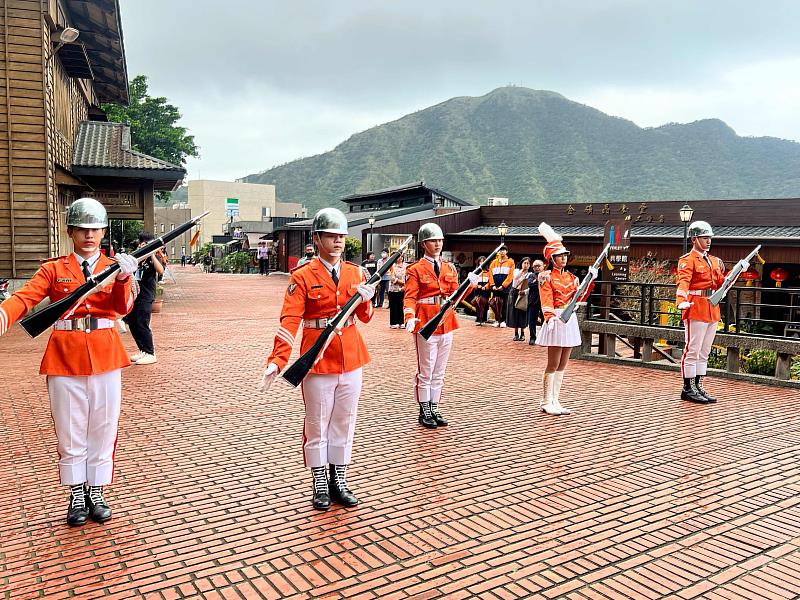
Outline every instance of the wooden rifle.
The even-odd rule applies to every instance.
[[[335,332],[342,329],[349,318],[362,300],[360,294],[355,293],[340,310],[328,323],[313,345],[290,366],[283,372],[282,377],[292,385],[297,387],[313,367],[322,357]],[[375,286],[386,272],[390,269],[403,253],[414,237],[410,235],[405,241],[384,263],[369,279],[366,283]]]
[[[30,313],[19,322],[20,326],[32,337],[36,337],[53,325],[61,318],[69,318],[87,297],[106,286],[119,269],[119,264],[114,263],[102,271],[88,278],[87,281],[67,296],[34,313]],[[151,256],[168,243],[190,229],[211,212],[207,211],[177,227],[173,230],[133,251],[129,254],[141,262]]]
[[[438,327],[446,312],[455,304],[457,305],[462,296],[466,291],[470,284],[469,279],[465,278],[458,288],[447,298],[436,315],[419,330],[419,334],[426,340],[430,338]],[[475,269],[471,272],[478,275],[489,266],[504,244],[501,244],[491,252],[487,258]]]

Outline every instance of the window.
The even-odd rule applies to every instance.
[[[181,251],[182,251],[182,255],[185,255],[186,253],[186,247],[184,246],[182,246]]]
[[[161,233],[165,233],[165,224],[162,223],[160,227],[160,229]]]
[[[175,227],[175,224],[171,224],[170,227],[170,231],[174,231]]]
[[[171,248],[171,254],[174,258],[175,254],[175,248],[174,244]]]

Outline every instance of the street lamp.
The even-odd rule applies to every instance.
[[[372,243],[373,229],[375,221],[375,217],[374,214],[371,214],[368,219],[368,221],[370,228],[369,240],[368,249],[368,254],[373,251],[372,250]]]
[[[686,254],[688,250],[688,225],[692,218],[693,214],[693,210],[688,204],[684,204],[679,211],[680,219],[684,225],[683,248],[683,254]]]
[[[66,44],[74,43],[76,41],[80,34],[79,30],[71,27],[67,27],[58,32],[57,44],[50,54],[47,58],[46,62],[49,62],[61,48]]]
[[[498,225],[497,229],[500,236],[500,241],[502,245],[504,242],[504,238],[507,233],[509,228],[507,224],[503,221]]]

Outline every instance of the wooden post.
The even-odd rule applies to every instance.
[[[642,343],[641,358],[642,362],[648,363],[652,361],[653,348],[654,340],[650,338],[643,338]]]
[[[781,380],[788,380],[790,376],[790,370],[791,354],[778,352],[776,360],[775,378]]]
[[[727,371],[733,373],[738,373],[740,370],[740,353],[739,348],[729,347],[727,349]]]
[[[602,335],[605,339],[606,356],[610,358],[616,358],[616,340],[617,336],[614,334],[609,333]]]

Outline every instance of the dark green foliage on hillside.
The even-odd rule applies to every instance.
[[[514,204],[577,201],[800,197],[800,144],[778,138],[741,138],[723,122],[715,119],[643,129],[632,122],[605,114],[552,92],[506,86],[481,97],[459,97],[352,136],[330,152],[292,162],[246,178],[245,182],[275,184],[281,200],[303,202],[313,211],[347,195],[422,180],[462,198],[484,203],[488,196],[508,196]]]

